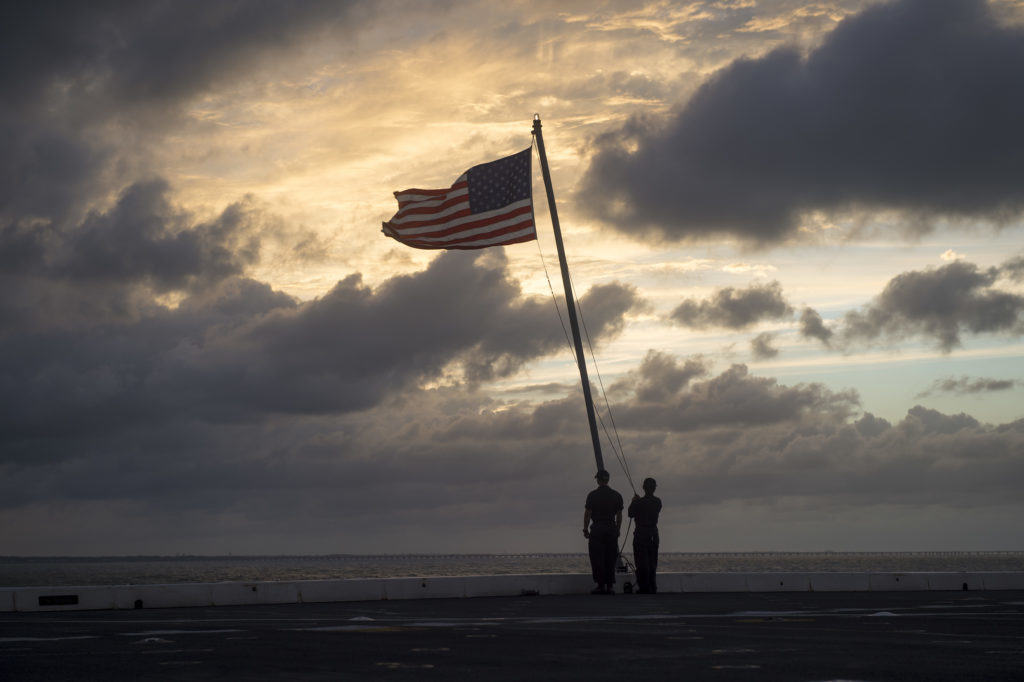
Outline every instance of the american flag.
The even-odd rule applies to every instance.
[[[447,189],[410,189],[394,192],[400,208],[390,221],[383,223],[383,233],[408,246],[424,249],[476,249],[536,240],[532,200],[531,147],[516,154],[470,168]]]

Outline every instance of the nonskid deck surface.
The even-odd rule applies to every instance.
[[[980,680],[1019,679],[1024,668],[1024,591],[991,592],[777,593],[508,597],[89,612],[12,613],[0,615],[0,679],[23,680],[82,679],[360,679],[421,680],[626,679],[655,674],[660,679],[727,680]]]

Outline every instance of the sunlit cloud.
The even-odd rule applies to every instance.
[[[734,274],[741,274],[752,273],[760,275],[764,275],[768,273],[778,271],[777,267],[773,265],[765,263],[750,263],[740,262],[726,265],[722,267],[723,271]]]

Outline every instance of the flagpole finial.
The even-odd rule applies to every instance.
[[[540,131],[541,127],[541,122],[540,118],[539,113],[535,113],[533,120],[533,134],[536,135]]]

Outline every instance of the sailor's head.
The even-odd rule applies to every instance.
[[[610,481],[610,476],[609,472],[603,469],[601,469],[596,472],[595,478],[599,484],[606,484]]]
[[[657,485],[655,479],[648,477],[643,481],[642,486],[644,491],[649,494],[654,492]]]

